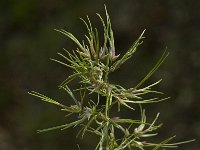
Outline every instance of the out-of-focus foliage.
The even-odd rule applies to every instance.
[[[114,83],[121,84],[127,87],[135,85],[141,76],[145,75],[155,62],[153,62],[162,52],[166,45],[170,51],[170,55],[167,61],[158,72],[158,73],[151,78],[152,81],[162,78],[164,79],[160,88],[172,97],[170,101],[161,103],[148,108],[150,116],[154,116],[159,110],[162,114],[161,119],[165,126],[161,131],[157,140],[171,136],[169,133],[177,133],[177,140],[189,139],[194,138],[199,139],[200,135],[200,120],[199,97],[200,86],[199,82],[200,78],[200,37],[199,22],[200,16],[199,12],[200,2],[192,0],[144,1],[129,0],[125,1],[115,0],[106,1],[98,0],[97,1],[89,0],[81,1],[65,0],[43,0],[39,1],[35,0],[1,0],[0,5],[0,84],[0,149],[6,150],[31,149],[50,150],[61,149],[79,149],[71,146],[77,143],[74,133],[75,129],[64,132],[51,132],[47,134],[37,134],[36,130],[54,123],[61,123],[66,120],[53,106],[40,103],[36,101],[26,94],[29,90],[36,89],[51,96],[59,96],[65,100],[66,104],[69,102],[65,95],[59,91],[54,90],[55,85],[58,85],[66,76],[70,74],[69,70],[48,60],[48,57],[55,56],[56,52],[63,47],[71,49],[75,49],[75,45],[70,41],[66,40],[53,30],[55,28],[62,28],[69,30],[77,36],[81,33],[86,32],[85,28],[81,28],[81,21],[75,18],[83,17],[84,13],[91,16],[97,12],[103,11],[103,4],[106,3],[109,9],[115,35],[115,42],[116,48],[119,53],[124,53],[131,43],[143,29],[147,29],[145,42],[135,56],[134,64],[130,63],[125,65],[121,72],[117,72],[111,78]],[[81,149],[86,149],[97,140],[93,136],[89,136],[82,140],[77,139]],[[199,150],[198,143],[193,143],[184,149]],[[102,22],[94,19],[96,26]],[[124,115],[136,115],[124,111]],[[122,81],[122,77],[126,79],[126,82]],[[169,126],[171,131],[167,131]]]

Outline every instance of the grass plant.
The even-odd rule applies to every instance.
[[[152,122],[148,122],[147,116],[143,107],[143,104],[147,104],[160,102],[169,99],[169,97],[164,97],[162,92],[155,90],[155,86],[161,82],[162,79],[144,87],[144,84],[155,72],[166,59],[169,53],[166,49],[157,62],[145,77],[134,86],[127,89],[119,85],[111,83],[109,79],[109,74],[116,71],[118,69],[128,60],[134,55],[138,48],[143,42],[145,30],[144,30],[135,42],[131,46],[124,55],[116,55],[114,36],[109,15],[105,6],[105,20],[99,13],[97,15],[101,22],[103,27],[103,36],[104,38],[103,43],[100,43],[98,30],[92,26],[92,24],[88,16],[84,19],[81,19],[87,28],[88,33],[85,37],[86,41],[80,41],[71,33],[62,29],[55,29],[55,31],[59,32],[69,38],[77,45],[77,49],[74,51],[69,51],[65,49],[57,54],[64,60],[50,59],[69,68],[73,71],[72,75],[68,76],[59,86],[60,89],[68,93],[74,104],[67,106],[45,95],[35,91],[28,92],[29,94],[39,98],[43,101],[56,105],[69,116],[74,115],[74,121],[65,123],[65,124],[45,129],[38,130],[39,133],[59,129],[63,130],[75,127],[81,127],[77,135],[84,137],[87,132],[95,135],[99,137],[99,141],[96,145],[96,150],[111,150],[138,149],[142,150],[146,149],[150,149],[154,150],[168,148],[176,148],[181,144],[191,142],[192,140],[181,142],[173,143],[175,136],[170,137],[158,143],[152,142],[151,138],[157,135],[158,130],[163,125],[157,123],[160,113],[157,114]],[[140,114],[137,115],[141,119],[125,118],[120,117],[120,112],[122,107],[129,109],[134,113],[136,108],[140,108]],[[79,89],[70,89],[69,83],[74,81],[74,79],[78,79]],[[110,112],[114,109],[119,110],[114,117]],[[143,97],[149,94],[155,96],[148,99]],[[121,133],[119,135],[115,134],[119,132]],[[92,99],[87,97],[92,97]]]

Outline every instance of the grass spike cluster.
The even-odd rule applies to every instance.
[[[76,116],[73,122],[69,122],[63,125],[40,130],[37,132],[45,132],[59,129],[64,130],[73,127],[82,127],[76,136],[80,135],[84,138],[85,133],[91,133],[99,137],[99,141],[96,146],[96,150],[111,150],[138,149],[143,150],[150,147],[153,150],[164,148],[175,148],[179,145],[193,141],[193,140],[175,143],[171,143],[175,136],[169,138],[158,143],[149,142],[152,137],[158,135],[157,131],[163,124],[156,124],[160,113],[158,113],[153,121],[149,123],[144,109],[142,108],[142,104],[146,104],[158,102],[168,99],[170,97],[162,97],[163,93],[154,89],[154,87],[162,81],[160,80],[144,87],[140,88],[155,72],[165,60],[169,54],[166,50],[148,74],[135,86],[127,89],[120,85],[109,83],[109,74],[117,70],[128,60],[132,57],[138,48],[143,42],[145,29],[123,56],[119,55],[116,55],[114,37],[110,19],[106,8],[105,6],[106,17],[105,22],[101,15],[97,14],[102,24],[104,33],[103,34],[104,38],[103,43],[100,43],[98,30],[92,26],[91,21],[87,15],[86,20],[81,19],[87,28],[88,35],[85,35],[86,41],[81,42],[71,33],[62,29],[54,29],[69,38],[77,45],[76,51],[69,51],[64,49],[62,53],[57,54],[66,61],[62,61],[55,59],[50,59],[69,68],[73,71],[73,74],[66,78],[59,86],[60,89],[68,93],[73,101],[73,105],[66,106],[44,95],[34,91],[28,93],[44,101],[61,107],[61,111],[65,111],[69,117],[72,113]],[[117,114],[120,115],[120,108],[124,107],[133,111],[137,108],[136,105],[139,105],[141,113],[140,115],[141,119],[122,118],[119,116],[110,115],[114,107],[118,108]],[[79,80],[80,88],[72,90],[69,87],[69,83],[77,78]],[[145,100],[144,96],[152,92],[156,96],[151,98]],[[94,95],[95,99],[88,99],[87,95]],[[75,93],[79,93],[80,97],[75,97]],[[115,132],[120,132],[121,137]]]

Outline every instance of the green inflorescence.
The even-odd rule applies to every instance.
[[[67,106],[60,103],[44,95],[34,91],[28,93],[44,101],[58,106],[69,115],[74,114],[76,115],[73,122],[68,123],[54,127],[38,130],[38,132],[44,132],[57,129],[65,130],[71,127],[81,127],[81,128],[77,135],[84,136],[86,132],[92,133],[99,137],[99,143],[96,145],[96,149],[103,150],[112,150],[137,149],[143,150],[147,147],[151,147],[154,150],[162,148],[176,148],[180,144],[191,142],[192,140],[175,143],[170,143],[175,136],[169,138],[159,143],[148,142],[150,138],[157,135],[157,131],[162,125],[156,123],[159,116],[159,112],[153,121],[149,123],[147,121],[145,111],[142,107],[143,104],[154,103],[166,100],[170,97],[160,98],[158,97],[163,93],[152,89],[155,85],[159,84],[161,80],[142,88],[143,83],[148,80],[151,76],[165,60],[169,54],[166,49],[151,71],[134,87],[127,89],[119,85],[113,84],[109,82],[109,74],[120,68],[127,60],[131,58],[139,46],[143,43],[145,29],[136,41],[132,45],[123,56],[116,55],[113,31],[111,25],[110,19],[105,6],[106,17],[105,22],[100,14],[97,14],[103,26],[104,36],[104,40],[103,44],[100,43],[98,30],[92,27],[92,25],[88,16],[86,20],[81,19],[85,25],[88,31],[88,35],[85,35],[87,42],[81,42],[72,34],[62,29],[55,29],[70,39],[79,47],[74,51],[70,52],[64,49],[63,53],[57,53],[66,61],[62,61],[55,59],[50,59],[61,64],[73,70],[73,74],[66,78],[59,86],[59,88],[67,92],[73,100],[73,105]],[[141,119],[137,119],[123,118],[119,117],[121,107],[126,107],[127,109],[134,110],[136,105],[139,105]],[[80,88],[72,90],[68,86],[75,78],[79,79]],[[157,97],[146,99],[143,96],[150,93],[154,93]],[[118,110],[117,117],[110,114],[112,108],[117,108]],[[86,95],[94,95],[95,99],[88,99]],[[80,97],[75,96],[74,92],[80,93]],[[120,137],[116,136],[116,132],[121,132]],[[104,101],[103,104],[99,101]]]

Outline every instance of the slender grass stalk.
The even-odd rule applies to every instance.
[[[96,150],[113,150],[136,149],[144,150],[148,147],[150,147],[154,150],[165,148],[176,148],[178,145],[195,141],[191,140],[180,142],[170,142],[176,137],[174,136],[170,137],[158,143],[149,142],[152,137],[158,135],[157,130],[163,125],[156,123],[160,114],[159,112],[151,123],[148,122],[145,110],[142,106],[144,104],[155,103],[166,100],[170,97],[162,97],[163,93],[154,89],[155,86],[161,82],[161,80],[141,88],[141,87],[155,72],[166,59],[170,53],[166,49],[155,65],[143,79],[136,85],[127,89],[121,86],[109,82],[109,74],[117,70],[128,60],[132,57],[138,48],[143,42],[145,29],[123,56],[116,55],[115,49],[114,34],[111,25],[111,21],[105,6],[105,14],[106,18],[105,21],[99,13],[97,15],[101,22],[103,27],[104,42],[100,44],[98,30],[92,26],[91,21],[87,15],[86,20],[81,19],[87,28],[88,35],[85,35],[86,41],[81,42],[71,33],[62,29],[54,29],[58,32],[72,40],[77,46],[77,50],[71,52],[64,49],[63,53],[57,53],[66,61],[62,61],[55,59],[50,59],[73,70],[73,74],[67,77],[59,86],[60,89],[66,92],[71,97],[73,104],[69,106],[66,106],[53,99],[34,91],[28,93],[44,101],[61,107],[61,111],[65,111],[68,116],[75,114],[74,122],[68,122],[65,124],[40,130],[37,132],[45,132],[59,129],[64,130],[73,127],[82,127],[76,136],[82,135],[83,139],[86,133],[91,133],[99,137],[99,141],[96,146]],[[121,118],[120,116],[111,116],[110,112],[114,107],[118,108],[118,115],[120,114],[120,108],[124,107],[133,111],[137,108],[136,105],[139,105],[141,114],[140,115],[141,119]],[[79,80],[80,88],[71,90],[68,85],[77,77]],[[149,97],[149,99],[145,99],[144,96],[152,92],[156,97]],[[87,99],[86,94],[93,95],[98,99]],[[115,134],[118,130],[123,135],[120,137]],[[80,94],[80,97],[75,97],[75,92]],[[100,96],[106,98],[100,100]],[[105,101],[102,103],[99,101]]]

